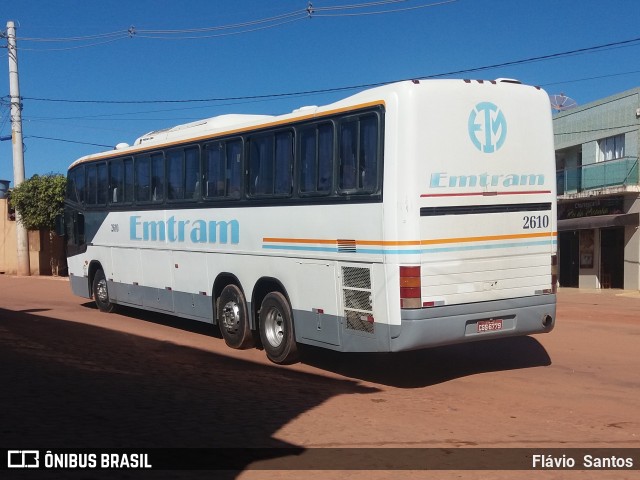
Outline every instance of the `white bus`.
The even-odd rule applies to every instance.
[[[555,165],[551,115],[547,94],[538,88],[503,79],[494,81],[446,80],[404,81],[363,91],[330,105],[305,107],[280,116],[224,115],[143,135],[131,146],[120,144],[114,150],[81,158],[69,167],[65,216],[70,282],[74,294],[94,299],[99,309],[106,312],[121,304],[217,324],[226,343],[233,348],[263,347],[269,359],[277,364],[295,360],[299,343],[352,352],[391,352],[551,331],[555,323],[557,247]]]

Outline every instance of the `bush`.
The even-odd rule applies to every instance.
[[[50,173],[42,176],[36,175],[25,181],[11,191],[11,203],[20,215],[20,220],[23,226],[29,230],[54,229],[56,217],[63,213],[66,183],[66,179],[63,175]]]

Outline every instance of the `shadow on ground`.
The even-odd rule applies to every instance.
[[[460,377],[489,372],[528,368],[551,365],[551,360],[546,350],[535,338],[526,336],[491,340],[397,353],[343,353],[305,346],[302,357],[304,363],[351,378],[401,388],[419,388],[446,382]]]
[[[278,447],[296,447],[273,437],[274,433],[298,416],[337,395],[373,393],[376,389],[359,386],[355,381],[331,379],[272,366],[252,363],[208,352],[87,325],[0,309],[0,408],[3,413],[0,423],[0,443],[7,448],[102,448],[117,447],[140,448],[180,447],[184,448],[265,447],[265,456],[278,456]],[[96,471],[81,478],[97,478]]]
[[[529,368],[551,365],[552,361],[544,347],[533,336],[522,336],[488,340],[399,353],[345,353],[304,345],[300,346],[302,362],[314,367],[354,379],[400,388],[422,388],[467,376],[490,372]],[[119,307],[119,313],[140,320],[168,326],[221,339],[219,329],[211,324],[183,319],[173,316],[133,308]],[[89,302],[82,305],[87,308],[95,309],[95,303]]]
[[[304,345],[300,346],[302,362],[317,368],[355,379],[401,388],[422,388],[471,375],[489,372],[548,366],[552,363],[547,351],[534,337],[524,336],[488,340],[399,353],[345,353]],[[210,324],[133,308],[119,307],[119,313],[141,320],[218,338],[223,342],[218,328]],[[95,309],[95,303],[89,302],[82,305],[87,308]]]

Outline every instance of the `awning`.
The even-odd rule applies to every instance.
[[[627,214],[606,215],[586,217],[562,220],[558,220],[558,231],[563,231],[587,229],[612,227],[625,226],[630,225],[635,226],[639,226],[640,214],[638,213],[631,213]]]

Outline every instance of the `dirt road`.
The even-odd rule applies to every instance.
[[[66,280],[0,276],[0,408],[0,443],[9,447],[34,445],[41,448],[108,447],[361,447],[365,448],[460,447],[573,447],[640,448],[640,295],[614,291],[560,291],[556,329],[550,334],[390,355],[344,354],[310,348],[304,349],[302,363],[285,367],[270,364],[261,350],[230,351],[209,325],[126,309],[116,314],[102,314],[84,299],[72,296]],[[528,472],[528,478],[608,478],[639,478],[636,472]],[[428,472],[377,472],[352,472],[351,478],[427,478]],[[301,478],[300,473],[246,470],[239,478]],[[433,478],[487,478],[487,472],[438,472]],[[306,472],[303,478],[343,478],[338,472]],[[491,478],[525,478],[509,472],[492,472]]]

